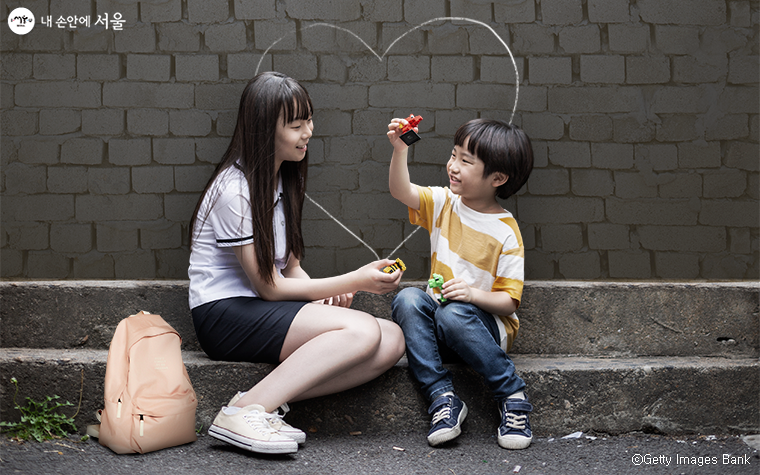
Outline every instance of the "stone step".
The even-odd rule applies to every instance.
[[[760,432],[760,401],[756,395],[760,383],[760,364],[757,358],[690,357],[647,357],[605,358],[516,355],[514,359],[518,372],[527,383],[530,398],[535,407],[531,421],[538,436],[565,435],[577,431],[617,434],[638,431],[672,434],[696,433],[709,434],[744,434]],[[429,420],[424,403],[410,375],[404,358],[396,366],[377,379],[357,388],[341,393],[292,404],[288,420],[294,426],[322,434],[345,434],[356,430],[366,434],[410,430],[426,432]],[[0,420],[18,420],[19,414],[13,407],[15,386],[9,380],[15,376],[20,387],[15,401],[22,404],[26,396],[40,402],[45,396],[58,395],[74,404],[65,414],[73,415],[81,394],[81,407],[75,421],[80,429],[95,422],[92,413],[102,407],[107,351],[88,349],[49,349],[3,348],[0,352]],[[272,369],[270,365],[211,361],[202,352],[184,351],[183,358],[199,400],[197,423],[207,429],[218,410],[236,391],[248,389]],[[498,423],[497,408],[479,375],[461,365],[449,365],[459,394],[469,407],[468,430],[493,433]]]
[[[578,355],[612,357],[627,356],[711,356],[760,357],[760,322],[759,317],[760,285],[755,282],[678,283],[582,282],[530,281],[525,284],[522,305],[518,312],[522,325],[511,354],[548,355]],[[107,349],[116,326],[126,316],[145,310],[162,315],[183,337],[183,349],[200,351],[187,304],[188,281],[49,281],[44,282],[0,282],[0,347]],[[395,293],[380,296],[361,292],[355,297],[353,307],[383,318],[390,318],[390,304]],[[401,288],[409,286],[424,287],[424,282],[403,282]]]

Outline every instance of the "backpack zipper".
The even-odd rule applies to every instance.
[[[117,410],[117,416],[116,414],[117,419],[121,418],[122,403],[121,399],[118,399]]]
[[[139,431],[139,435],[140,437],[144,436],[144,420],[143,415],[140,415]]]

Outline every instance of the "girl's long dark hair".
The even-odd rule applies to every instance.
[[[278,120],[284,119],[286,125],[295,120],[305,120],[311,117],[313,110],[311,99],[305,89],[296,81],[275,71],[257,74],[247,85],[241,97],[236,126],[231,142],[204,189],[194,211],[189,228],[191,246],[195,233],[195,226],[198,219],[206,220],[207,216],[198,217],[202,202],[220,173],[232,166],[239,168],[243,173],[249,185],[253,224],[253,240],[259,275],[268,285],[273,282],[275,251],[273,228],[273,216],[277,178],[275,174],[275,135]],[[302,259],[304,254],[301,220],[307,178],[308,150],[305,158],[299,162],[283,161],[279,171],[282,180],[287,242],[286,257],[292,253],[295,258]]]

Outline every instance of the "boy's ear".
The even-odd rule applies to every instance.
[[[497,188],[507,182],[509,178],[509,176],[501,172],[494,172],[491,176],[491,183],[494,188]]]

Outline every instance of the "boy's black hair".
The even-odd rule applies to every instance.
[[[505,199],[516,193],[526,182],[533,168],[533,152],[530,140],[523,130],[518,127],[499,120],[491,119],[473,119],[459,127],[455,134],[455,144],[463,148],[465,140],[469,137],[467,150],[484,162],[484,178],[495,172],[501,172],[508,176],[507,182],[498,187],[495,194],[498,198]]]

